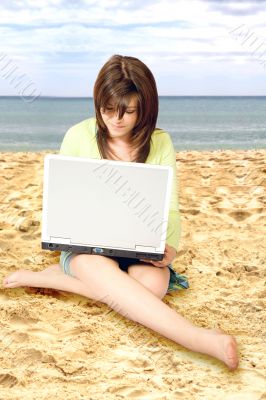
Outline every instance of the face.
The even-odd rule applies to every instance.
[[[122,118],[120,120],[118,117],[118,112],[113,108],[112,103],[108,104],[104,114],[102,109],[100,109],[101,115],[104,122],[108,129],[109,134],[113,139],[130,140],[131,133],[136,124],[137,120],[137,98],[133,96]]]

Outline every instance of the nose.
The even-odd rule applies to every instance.
[[[119,114],[120,113],[116,112],[114,114],[114,120],[120,122],[118,121],[122,121],[123,117],[119,118]]]

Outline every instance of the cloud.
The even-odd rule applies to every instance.
[[[242,0],[238,1],[212,0],[207,0],[208,3],[210,3],[209,8],[210,10],[214,10],[221,13],[226,15],[237,16],[248,16],[260,13],[261,12],[265,12],[265,1],[252,1],[246,0],[248,1]]]
[[[173,74],[178,66],[188,71],[188,64],[192,66],[188,73],[197,73],[195,66],[208,64],[210,69],[217,70],[219,62],[223,62],[223,67],[228,69],[229,75],[234,63],[239,69],[239,64],[243,63],[246,72],[253,61],[249,48],[245,48],[228,33],[241,24],[245,24],[259,37],[263,38],[266,16],[266,11],[263,6],[264,2],[244,1],[164,0],[138,0],[134,1],[128,0],[76,0],[70,2],[66,0],[17,0],[12,1],[2,0],[0,4],[1,21],[0,26],[0,36],[6,39],[1,42],[1,51],[7,54],[27,71],[45,76],[48,71],[62,71],[62,79],[67,79],[65,74],[73,70],[73,79],[78,80],[80,70],[89,71],[93,80],[96,72],[112,54],[132,55],[141,59],[149,65],[156,73]],[[60,79],[60,75],[53,75]],[[53,77],[49,75],[52,83]]]

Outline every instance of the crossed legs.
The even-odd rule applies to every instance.
[[[63,274],[57,265],[40,272],[35,272],[24,270],[16,271],[4,280],[4,287],[32,286],[52,288],[76,293],[103,302],[122,315],[147,327],[193,351],[210,355],[224,362],[231,370],[236,369],[238,364],[236,342],[234,338],[219,331],[197,327],[179,314],[161,300],[167,290],[169,278],[165,269],[153,275],[156,267],[148,266],[137,272],[136,266],[130,266],[127,273],[121,270],[115,260],[102,256],[81,254],[72,258],[70,266],[75,278]],[[144,267],[138,264],[138,268]]]

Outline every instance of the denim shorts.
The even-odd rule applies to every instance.
[[[179,274],[173,269],[172,264],[169,264],[168,267],[170,271],[170,276],[168,288],[167,292],[185,289],[189,288],[189,285],[187,277]],[[70,262],[73,256],[77,255],[79,253],[74,253],[67,251],[62,251],[60,257],[60,267],[64,273],[70,276],[75,277],[73,273],[71,272],[70,267]],[[128,267],[133,264],[143,264],[140,260],[134,258],[118,257],[113,257],[109,256],[109,258],[116,260],[119,264],[120,269],[127,272]]]

